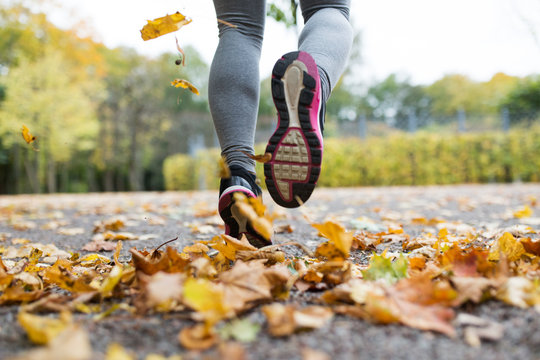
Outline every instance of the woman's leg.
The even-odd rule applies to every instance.
[[[254,139],[258,107],[260,82],[259,77],[259,65],[264,29],[266,10],[266,0],[214,0],[217,18],[235,26],[233,27],[219,22],[219,41],[210,70],[209,85],[209,105],[222,151],[229,166],[238,167],[254,172],[254,162],[241,152],[253,153]]]
[[[299,39],[299,50],[309,53],[314,59],[318,67],[321,80],[321,89],[323,96],[323,101],[327,100],[332,90],[338,81],[344,71],[349,55],[352,43],[353,36],[351,26],[349,22],[350,0],[300,0],[300,4],[305,24]]]
[[[345,68],[352,42],[352,30],[348,20],[349,0],[324,1],[320,0],[299,0],[305,23],[299,41],[299,51],[288,53],[276,62],[272,74],[272,94],[278,114],[278,125],[267,145],[266,152],[272,154],[272,158],[264,166],[265,179],[268,191],[276,203],[285,207],[298,207],[307,201],[313,192],[320,174],[323,155],[323,140],[322,133],[325,111],[325,104],[332,90]]]

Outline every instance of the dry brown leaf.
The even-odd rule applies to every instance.
[[[95,238],[91,241],[84,245],[85,246],[81,249],[83,250],[92,252],[107,251],[111,251],[115,250],[116,246],[117,245],[113,242],[109,241],[105,241],[103,238],[99,237],[100,238]],[[121,243],[120,241],[117,243]]]
[[[331,359],[329,355],[324,352],[316,350],[309,348],[303,348],[301,352],[302,356],[302,360],[329,360]]]
[[[272,160],[272,153],[267,153],[258,155],[254,155],[244,151],[241,152],[251,159],[257,162],[262,163],[266,163]]]
[[[91,346],[88,335],[85,330],[77,326],[72,326],[61,333],[45,347],[35,349],[8,359],[9,360],[56,360],[60,359],[65,360],[90,360],[93,358]]]
[[[202,324],[198,324],[192,327],[186,327],[181,330],[178,337],[180,344],[184,347],[189,350],[205,350],[210,348],[216,344],[218,339],[217,335],[213,332],[206,326]]]
[[[528,238],[521,238],[520,241],[523,246],[524,247],[526,252],[537,256],[540,256],[540,239],[532,240],[534,239]]]
[[[291,334],[300,329],[317,329],[322,327],[327,324],[329,320],[333,317],[333,312],[328,308],[320,306],[309,306],[302,309],[296,309],[296,307],[292,305],[283,305],[279,303],[276,303],[262,307],[262,310],[266,317],[268,322],[270,334],[274,336],[286,336]]]
[[[246,354],[246,350],[242,344],[235,342],[221,342],[218,347],[219,355],[219,359],[224,360],[244,360],[247,358]]]

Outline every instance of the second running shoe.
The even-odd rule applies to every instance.
[[[308,53],[299,51],[288,53],[278,60],[273,68],[271,88],[273,98],[278,114],[277,128],[271,137],[266,148],[266,153],[272,154],[271,160],[264,164],[264,171],[267,188],[274,201],[283,207],[292,208],[300,206],[308,200],[314,189],[320,174],[323,149],[322,129],[324,122],[324,106],[321,96],[320,78],[315,61]]]

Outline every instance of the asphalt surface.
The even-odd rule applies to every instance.
[[[413,236],[423,231],[437,230],[428,226],[415,225],[412,218],[439,219],[480,229],[501,229],[511,225],[523,224],[540,229],[540,206],[533,206],[533,216],[520,220],[511,215],[515,210],[540,198],[540,184],[512,184],[507,185],[480,185],[335,189],[318,189],[302,209],[286,210],[273,205],[267,193],[264,200],[269,211],[278,216],[274,226],[291,225],[294,232],[275,234],[274,243],[298,241],[313,249],[322,241],[308,221],[319,222],[329,219],[337,220],[349,229],[362,228],[375,231],[390,222],[401,224],[407,234]],[[65,195],[17,196],[0,196],[0,209],[9,207],[24,216],[16,221],[34,223],[21,231],[13,228],[13,221],[0,213],[0,240],[4,236],[0,246],[9,246],[13,238],[25,238],[35,243],[54,244],[65,251],[86,253],[80,249],[91,240],[94,223],[118,215],[125,216],[128,222],[127,232],[146,236],[146,240],[125,241],[120,260],[129,260],[129,247],[151,249],[167,240],[179,237],[173,244],[180,249],[198,240],[208,239],[223,232],[219,217],[211,214],[216,207],[217,191],[184,192]],[[540,359],[540,313],[532,309],[520,309],[494,301],[477,305],[468,304],[457,309],[457,313],[469,313],[504,325],[504,336],[499,341],[484,341],[480,347],[472,347],[463,340],[463,328],[456,324],[458,336],[454,338],[397,325],[378,325],[345,316],[337,316],[324,328],[283,338],[272,338],[266,330],[265,319],[258,306],[242,316],[261,326],[257,340],[243,345],[247,359],[303,359],[302,350],[309,349],[320,351],[333,359]],[[87,315],[78,314],[74,317],[88,330],[96,359],[103,359],[107,345],[115,342],[134,352],[140,360],[151,352],[168,356],[178,354],[184,359],[220,358],[217,348],[202,352],[191,352],[182,348],[177,339],[179,330],[194,323],[180,314],[136,316],[118,312],[100,321],[94,321]],[[16,319],[18,306],[0,307],[0,360],[36,347],[28,339]],[[295,291],[287,302],[303,305],[316,304],[319,293],[302,293]],[[372,252],[354,251],[350,258],[357,263],[368,264]],[[62,229],[77,229],[74,235],[61,235],[57,229],[44,230],[43,225],[55,223]],[[383,245],[376,250],[400,251],[400,244]],[[289,256],[301,255],[295,247],[286,247]],[[102,252],[109,257],[113,252]]]

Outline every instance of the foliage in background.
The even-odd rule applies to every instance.
[[[185,48],[188,68],[176,66],[176,45],[171,43],[171,53],[152,59],[143,56],[128,48],[108,48],[90,38],[81,38],[75,29],[65,30],[55,27],[34,5],[42,0],[15,0],[0,9],[0,193],[160,190],[165,189],[164,160],[174,154],[195,156],[199,150],[218,146],[207,104],[207,81],[209,68],[194,48]],[[368,85],[357,74],[362,65],[361,50],[361,33],[357,32],[354,39],[353,52],[344,76],[337,84],[328,103],[325,136],[332,152],[332,137],[357,135],[377,144],[386,140],[368,139],[374,136],[388,137],[388,142],[398,142],[393,138],[408,138],[404,132],[424,131],[427,144],[441,138],[440,134],[466,130],[507,129],[511,126],[532,125],[540,113],[538,77],[532,76],[522,79],[498,73],[487,82],[478,82],[459,74],[448,75],[429,85],[414,85],[408,78],[393,74],[379,82]],[[270,91],[270,78],[261,81],[261,97],[256,141],[261,143],[267,140],[275,125],[275,110]],[[269,16],[291,27],[297,23],[298,2],[293,0],[277,0],[269,2]],[[212,170],[198,173],[195,183],[185,178],[181,188],[212,188],[218,182]],[[170,86],[170,80],[181,77],[200,87],[201,97]],[[30,147],[25,143],[20,132],[23,124],[38,138]],[[360,160],[373,150],[352,142]],[[379,183],[400,183],[383,176]],[[457,129],[456,120],[458,116],[466,125]],[[213,166],[215,160],[204,158],[204,162]],[[387,161],[397,161],[393,152]]]
[[[323,168],[318,185],[328,187],[372,186],[389,185],[416,185],[509,182],[517,181],[536,182],[540,181],[540,126],[525,130],[513,130],[507,133],[500,132],[447,136],[425,133],[392,135],[386,138],[372,138],[361,140],[356,138],[342,139],[328,139],[325,143]],[[184,155],[174,155],[165,161],[164,170],[166,189],[171,190],[216,189],[218,185],[216,178],[219,150],[200,151],[194,158]],[[257,166],[258,178],[263,179],[262,166]],[[259,145],[258,150],[262,151],[264,147]]]

